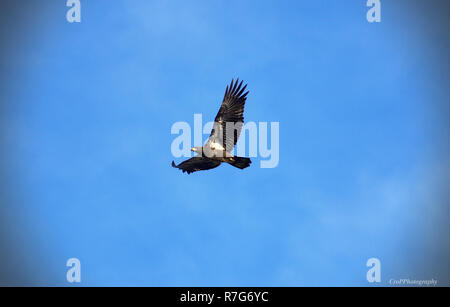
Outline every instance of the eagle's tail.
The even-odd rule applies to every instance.
[[[237,156],[233,157],[226,158],[226,162],[233,166],[238,168],[240,169],[244,169],[250,166],[251,162],[251,160],[250,158],[242,157],[235,157]]]

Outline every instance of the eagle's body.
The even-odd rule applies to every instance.
[[[223,162],[228,163],[238,168],[243,169],[249,166],[251,162],[250,158],[241,157],[237,157],[230,153],[236,144],[240,134],[243,125],[244,119],[243,115],[246,98],[248,91],[244,93],[247,86],[242,87],[242,80],[240,83],[238,78],[235,83],[232,81],[229,87],[227,86],[223,101],[218,113],[216,116],[211,134],[208,140],[203,147],[195,147],[190,149],[198,154],[196,156],[177,165],[172,160],[172,166],[181,170],[189,174],[196,171],[207,170],[217,167]]]

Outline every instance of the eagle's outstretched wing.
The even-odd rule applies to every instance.
[[[233,78],[230,85],[226,89],[222,104],[217,115],[216,116],[214,122],[214,126],[208,141],[209,144],[215,143],[221,145],[226,151],[230,152],[236,144],[241,132],[244,121],[244,107],[248,93],[248,91],[244,93],[247,86],[242,87],[243,80],[240,83],[238,78],[234,84]]]
[[[182,173],[186,172],[189,174],[197,171],[206,170],[212,169],[219,166],[221,163],[220,161],[211,159],[206,157],[201,157],[197,156],[184,161],[178,165],[176,165],[173,160],[172,162],[172,166],[176,168],[180,169],[184,172]]]

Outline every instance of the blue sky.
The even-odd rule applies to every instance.
[[[22,270],[21,283],[37,285],[66,285],[66,259],[79,257],[82,267],[82,285],[239,286],[366,285],[366,260],[374,256],[381,260],[383,285],[391,278],[437,279],[446,284],[448,260],[439,258],[446,247],[437,245],[447,237],[441,226],[448,222],[448,208],[441,195],[447,175],[448,157],[440,152],[444,137],[438,103],[446,100],[444,68],[437,63],[443,52],[435,47],[442,35],[433,17],[418,14],[417,3],[382,1],[382,23],[367,23],[365,1],[89,1],[82,1],[82,23],[70,25],[65,19],[65,1],[26,2],[4,35],[8,38],[8,57],[1,57],[2,80],[8,80],[2,96],[8,107],[3,116],[3,142],[7,145],[6,160],[11,176],[5,184],[12,198],[4,220],[10,220],[10,250],[21,254],[12,263],[13,270]],[[211,171],[185,175],[171,167],[171,125],[179,120],[193,123],[193,113],[202,113],[204,122],[214,119],[226,86],[236,76],[246,81],[250,92],[246,106],[246,120],[280,122],[280,163],[276,169],[260,169],[258,157],[245,172],[225,165]]]

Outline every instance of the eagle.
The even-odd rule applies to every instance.
[[[250,166],[251,162],[250,158],[234,156],[231,152],[236,144],[241,132],[244,121],[244,107],[249,91],[245,92],[247,85],[242,86],[243,81],[239,82],[239,77],[236,81],[232,80],[230,85],[226,87],[225,94],[220,108],[214,120],[214,125],[209,138],[204,146],[192,147],[191,151],[196,152],[195,156],[177,165],[172,160],[172,166],[190,174],[197,171],[208,170],[218,167],[224,162],[240,169],[244,169]]]

